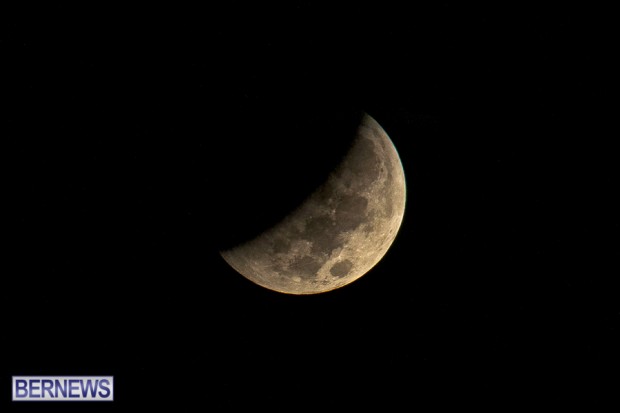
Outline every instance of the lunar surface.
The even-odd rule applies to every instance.
[[[403,220],[406,194],[404,171],[398,154],[391,140],[381,126],[370,115],[364,115],[352,144],[345,157],[324,183],[295,210],[274,226],[248,242],[220,252],[225,261],[242,275],[258,285],[279,292],[291,294],[316,294],[340,288],[360,278],[382,259],[392,244]]]

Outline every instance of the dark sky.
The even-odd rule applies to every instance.
[[[334,408],[352,409],[371,405],[406,408],[533,405],[608,401],[617,388],[620,305],[618,298],[618,161],[611,144],[611,27],[606,10],[567,6],[496,6],[441,2],[431,6],[408,6],[379,2],[338,7],[307,1],[278,6],[232,2],[225,6],[178,10],[80,10],[51,7],[34,13],[7,13],[1,18],[2,100],[8,103],[1,116],[5,248],[0,289],[3,353],[0,364],[2,405],[18,410],[140,410],[162,405],[190,410]],[[370,114],[385,128],[400,154],[408,183],[405,219],[392,248],[375,268],[353,284],[326,294],[299,297],[279,294],[254,285],[229,268],[217,251],[267,226],[300,201],[340,159],[361,110]],[[14,405],[9,401],[10,375],[115,375],[117,400],[111,405]]]

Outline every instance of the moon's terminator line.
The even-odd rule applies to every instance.
[[[406,194],[406,189],[403,168],[396,149],[386,133],[374,119],[366,114],[363,118],[351,147],[343,160],[323,185],[305,200],[303,204],[277,224],[250,241],[225,251],[220,251],[223,258],[242,275],[257,284],[269,289],[290,294],[314,294],[336,289],[355,281],[367,272],[381,260],[393,242],[403,219]]]

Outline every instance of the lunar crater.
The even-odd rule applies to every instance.
[[[330,272],[334,277],[341,278],[347,275],[353,266],[353,264],[350,260],[346,259],[347,260],[340,261],[335,264],[331,267]]]

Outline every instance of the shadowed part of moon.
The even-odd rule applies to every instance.
[[[269,289],[289,294],[315,294],[339,288],[356,280],[377,264],[385,254],[393,242],[403,219],[406,193],[404,173],[397,151],[386,133],[374,119],[366,114],[362,120],[352,145],[344,159],[323,185],[312,194],[294,211],[277,224],[250,241],[221,252],[224,259],[241,274],[257,284]]]

